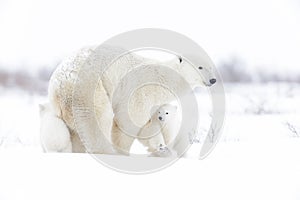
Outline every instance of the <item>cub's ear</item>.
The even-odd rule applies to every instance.
[[[176,111],[177,111],[177,106],[176,105],[172,105],[173,110]]]
[[[156,105],[152,107],[150,111],[151,116],[153,116],[158,110],[160,106],[158,105]]]

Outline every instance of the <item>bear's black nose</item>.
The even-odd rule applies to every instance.
[[[162,117],[160,115],[159,120],[162,120]]]
[[[210,83],[212,84],[216,83],[216,79],[214,78],[212,79],[210,79]]]

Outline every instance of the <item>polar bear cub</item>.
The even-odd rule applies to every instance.
[[[63,120],[57,117],[49,103],[45,103],[47,104],[40,104],[40,136],[43,149],[46,152],[67,152],[71,153],[72,151],[72,145],[69,131]]]
[[[142,128],[138,134],[138,140],[146,147],[148,147],[147,151],[155,155],[160,154],[158,153],[166,154],[166,152],[170,153],[166,146],[177,136],[176,130],[178,115],[177,110],[177,106],[169,104],[164,104],[160,106],[155,106],[151,109],[152,115],[150,119]]]

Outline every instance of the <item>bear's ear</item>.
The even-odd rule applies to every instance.
[[[178,55],[176,55],[176,57],[171,59],[165,63],[168,65],[168,64],[171,65],[176,64],[180,64],[184,61],[183,60],[182,56]]]
[[[181,64],[183,61],[183,59],[181,55],[177,55],[175,59],[173,59],[173,63]]]
[[[178,57],[177,55],[179,63],[182,63],[183,61],[183,60],[182,56],[179,55]]]

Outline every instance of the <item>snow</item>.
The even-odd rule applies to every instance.
[[[300,172],[299,139],[296,140],[287,140],[280,143],[271,143],[256,145],[256,149],[249,143],[220,143],[209,157],[201,161],[190,159],[181,159],[169,168],[159,172],[140,176],[123,174],[104,167],[88,155],[80,154],[45,154],[34,152],[17,152],[10,153],[1,151],[0,156],[1,161],[0,172],[0,199],[28,199],[32,200],[39,199],[119,199],[123,198],[138,199],[234,199],[300,199]]]
[[[38,103],[44,101],[45,97],[34,95],[30,95],[25,92],[17,90],[5,90],[0,88],[1,95],[0,98],[0,111],[1,109],[0,118],[0,144],[0,148],[10,147],[17,146],[37,146],[39,142],[39,120]]]
[[[211,107],[206,93],[198,90],[199,106],[203,114],[200,123],[199,143],[193,144],[185,158],[180,159],[171,166],[161,171],[145,175],[131,175],[120,173],[103,166],[88,154],[67,154],[43,153],[39,145],[39,127],[38,104],[46,101],[46,97],[15,90],[7,90],[0,88],[0,200],[15,199],[96,199],[105,198],[118,199],[122,198],[143,199],[184,199],[273,199],[300,199],[300,137],[289,129],[288,123],[300,134],[300,104],[300,85],[283,83],[241,85],[225,84],[227,107],[226,119],[221,139],[212,153],[203,160],[197,160],[205,132],[208,126]],[[154,161],[161,158],[147,158]],[[134,147],[138,150],[138,142]],[[120,159],[127,158],[120,155]]]

